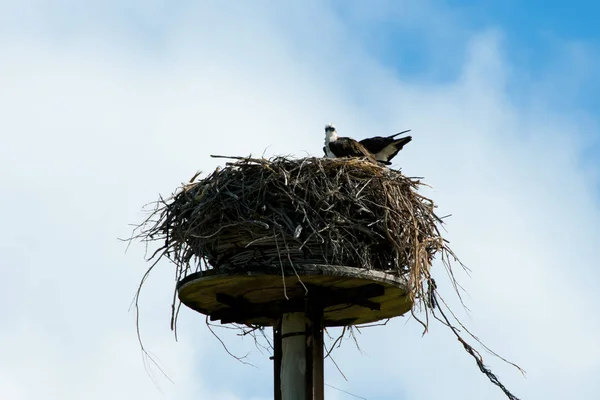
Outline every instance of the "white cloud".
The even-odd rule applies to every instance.
[[[140,207],[160,194],[167,194],[198,169],[210,171],[218,164],[209,154],[259,155],[268,147],[267,154],[321,154],[323,124],[332,121],[348,135],[359,136],[412,127],[414,140],[399,161],[407,174],[426,177],[443,214],[451,213],[448,236],[461,259],[473,270],[473,278],[462,277],[472,312],[464,321],[490,346],[528,370],[528,380],[489,355],[485,359],[511,390],[525,398],[587,398],[599,387],[594,378],[600,369],[596,337],[600,324],[595,308],[599,300],[592,284],[598,280],[594,250],[600,238],[593,174],[579,168],[583,130],[576,105],[557,111],[540,98],[547,92],[528,92],[531,106],[515,108],[505,88],[515,79],[502,54],[502,34],[496,30],[472,36],[461,75],[450,83],[424,86],[399,79],[367,55],[351,31],[332,11],[312,2],[302,9],[201,6],[161,18],[151,7],[134,8],[133,15],[152,26],[144,30],[118,13],[100,13],[88,27],[64,15],[36,12],[36,31],[13,27],[0,33],[0,50],[7,61],[0,64],[0,136],[0,180],[5,200],[0,215],[4,228],[0,241],[2,250],[0,300],[9,307],[0,308],[0,394],[10,399],[51,398],[270,398],[271,362],[257,354],[252,342],[222,333],[236,355],[252,350],[257,370],[230,359],[203,325],[203,318],[183,309],[178,344],[168,329],[173,280],[169,265],[161,264],[142,297],[142,332],[148,346],[177,384],[159,378],[162,395],[146,375],[136,342],[133,315],[126,310],[145,266],[140,245],[124,256],[124,245],[115,239],[129,234],[126,224],[141,221]],[[335,358],[351,382],[345,383],[332,365],[327,366],[327,382],[371,400],[389,398],[503,398],[501,392],[487,381],[449,333],[436,324],[423,339],[415,322],[398,319],[386,327],[362,331],[361,344],[368,356],[359,355],[349,342]],[[106,21],[120,20],[117,31],[106,30]],[[328,387],[328,396],[344,399],[344,394]],[[37,33],[43,26],[49,30],[42,37]],[[54,35],[56,27],[70,27]],[[440,278],[445,293],[451,292]]]

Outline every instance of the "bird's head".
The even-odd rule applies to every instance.
[[[334,141],[337,140],[337,134],[335,126],[333,124],[329,124],[325,126],[325,134],[326,142]]]

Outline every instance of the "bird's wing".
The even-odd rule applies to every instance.
[[[393,139],[379,136],[375,137],[367,138],[360,141],[359,143],[371,152],[371,153],[376,154],[378,153],[394,140]]]
[[[373,137],[364,139],[359,142],[361,144],[371,152],[371,153],[376,154],[380,152],[387,146],[391,144],[395,141],[395,137],[405,133],[410,132],[410,129],[386,137],[378,136]]]
[[[337,140],[329,143],[329,148],[336,157],[366,157],[373,161],[376,161],[374,155],[356,140],[349,138],[338,138]]]
[[[407,144],[412,141],[412,136],[407,136],[405,137],[404,137],[394,141],[392,144],[399,150],[400,150]]]
[[[394,141],[387,146],[386,146],[376,155],[380,158],[385,158],[388,162],[397,155],[400,150],[413,139],[411,136],[407,136]]]
[[[391,136],[390,137],[394,138],[399,135],[410,132],[412,130],[410,129],[406,130],[405,130],[395,134]]]

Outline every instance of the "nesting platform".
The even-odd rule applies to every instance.
[[[250,325],[274,326],[284,313],[305,311],[307,301],[323,310],[323,326],[342,326],[368,323],[402,315],[410,310],[412,305],[408,295],[406,281],[400,277],[379,271],[351,267],[309,264],[295,265],[295,270],[286,270],[283,278],[281,268],[276,266],[268,267],[237,267],[229,269],[216,269],[190,274],[179,282],[177,288],[179,299],[187,306],[196,311],[209,316],[211,320],[223,323],[238,323]]]

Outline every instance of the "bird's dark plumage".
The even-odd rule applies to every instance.
[[[366,157],[372,161],[376,161],[374,155],[370,152],[361,144],[357,141],[353,139],[346,137],[338,137],[336,141],[329,142],[328,146],[330,151],[337,157]]]
[[[402,138],[396,139],[396,136],[411,131],[407,130],[387,137],[378,136],[361,140],[359,143],[364,146],[365,149],[374,155],[377,160],[387,165],[391,164],[391,159],[395,157],[400,150],[413,139],[410,135]]]

